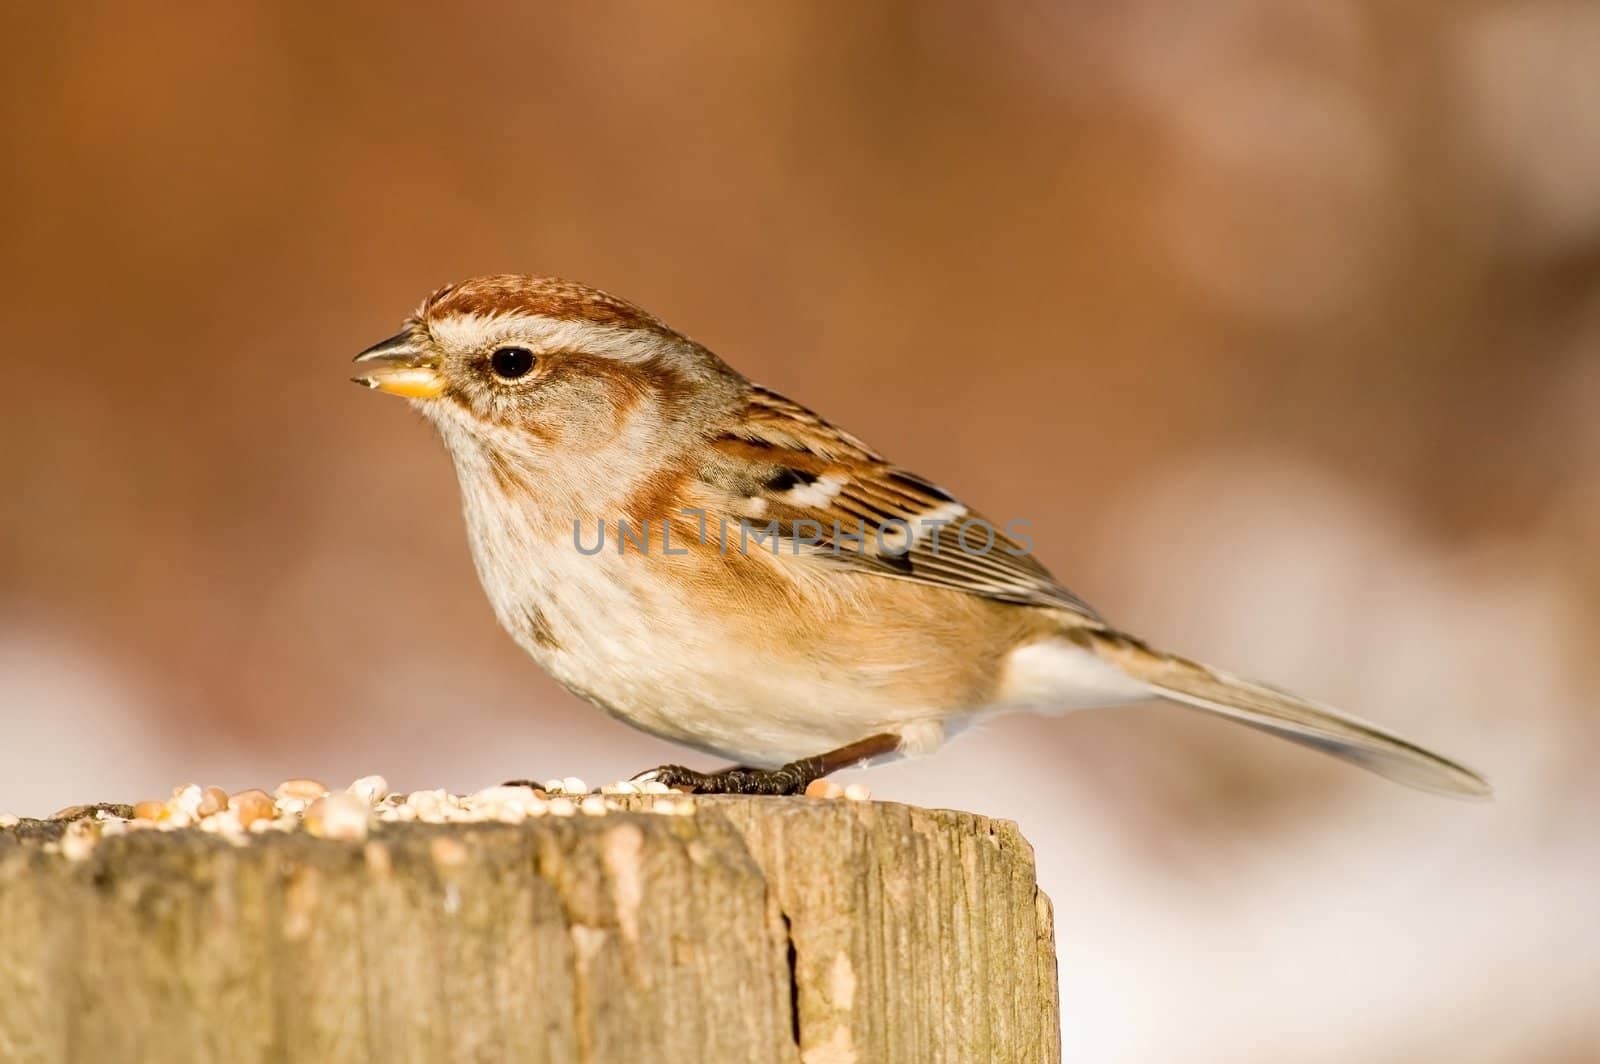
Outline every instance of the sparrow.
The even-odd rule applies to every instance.
[[[1112,625],[1044,568],[1015,524],[996,524],[932,481],[900,467],[809,409],[747,379],[703,346],[630,302],[569,280],[498,274],[447,285],[428,297],[395,335],[358,354],[356,383],[404,398],[436,428],[454,462],[475,569],[499,622],[525,652],[567,689],[639,729],[736,762],[718,773],[665,765],[637,777],[701,793],[796,793],[821,776],[849,766],[927,754],[975,722],[1014,710],[1047,714],[1163,698],[1291,740],[1413,786],[1449,795],[1485,798],[1491,789],[1482,776],[1407,739],[1318,702],[1161,650]]]

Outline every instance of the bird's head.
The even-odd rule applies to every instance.
[[[706,350],[632,304],[586,286],[554,278],[497,274],[448,285],[428,297],[398,333],[357,355],[354,382],[407,399],[440,428],[448,446],[459,455],[463,448],[528,458],[559,453],[592,453],[630,438],[640,446],[658,442],[665,431],[704,415],[736,387],[737,376]]]

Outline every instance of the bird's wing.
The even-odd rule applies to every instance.
[[[862,442],[803,407],[769,390],[752,386],[746,410],[729,431],[712,441],[712,458],[700,478],[724,502],[728,517],[756,531],[775,527],[787,550],[798,539],[811,554],[853,571],[951,589],[1004,602],[1067,610],[1097,621],[1094,609],[1052,577],[1014,532],[994,524],[928,480],[889,463]]]

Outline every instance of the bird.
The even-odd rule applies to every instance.
[[[997,714],[1025,711],[1046,715],[1164,698],[1327,753],[1407,785],[1455,797],[1487,798],[1492,788],[1477,772],[1383,728],[1308,698],[1165,651],[1110,623],[1039,563],[1025,528],[992,522],[933,481],[901,467],[808,408],[749,380],[701,344],[630,301],[554,276],[502,274],[448,284],[429,295],[395,334],[356,355],[355,383],[405,399],[435,427],[454,464],[474,567],[498,621],[520,647],[565,688],[629,725],[734,763],[710,773],[666,764],[635,777],[693,793],[794,794],[838,769],[933,753],[949,739]]]

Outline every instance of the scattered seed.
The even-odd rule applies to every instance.
[[[347,793],[332,793],[316,800],[307,808],[303,821],[306,829],[314,835],[331,839],[350,840],[366,839],[369,827],[369,807],[367,802],[355,795]]]
[[[228,809],[234,813],[243,827],[248,829],[261,820],[274,818],[277,811],[273,798],[260,789],[249,789],[231,796],[228,802]]]
[[[433,823],[444,822],[448,816],[453,797],[441,789],[413,792],[408,796],[406,804],[415,811],[417,819]]]
[[[220,787],[208,786],[203,789],[197,809],[198,815],[205,817],[211,816],[228,808],[229,802],[229,794]]]
[[[843,796],[845,790],[832,781],[825,779],[818,779],[811,782],[807,787],[804,793],[807,798],[818,799],[836,799]]]
[[[273,792],[278,799],[293,799],[308,803],[328,793],[328,788],[316,780],[305,778],[296,778],[283,781]]]
[[[308,779],[287,779],[270,794],[255,788],[230,795],[220,788],[189,783],[175,788],[167,801],[144,800],[127,810],[129,817],[91,806],[73,807],[74,817],[58,840],[43,845],[44,850],[82,861],[101,837],[146,830],[173,831],[194,829],[245,846],[252,834],[301,831],[324,838],[358,841],[367,838],[373,822],[517,822],[541,816],[601,816],[623,807],[613,796],[644,794],[651,796],[644,808],[665,815],[691,815],[697,809],[694,800],[657,782],[616,781],[593,792],[578,776],[551,780],[543,791],[526,785],[490,787],[465,796],[439,789],[392,795],[382,775],[361,776],[342,791],[329,793],[320,782]],[[443,864],[465,859],[466,850],[451,850],[452,840],[434,854]],[[0,827],[15,827],[21,818],[0,815]]]
[[[191,820],[198,819],[200,806],[204,796],[203,789],[197,784],[190,783],[176,788],[167,804],[170,815],[181,815]]]
[[[866,801],[870,800],[870,790],[866,785],[858,783],[852,783],[845,787],[843,793],[845,798],[852,801]]]
[[[658,798],[651,802],[648,808],[650,812],[661,815],[691,815],[697,810],[694,800],[687,796],[667,796]]]
[[[212,826],[218,833],[231,836],[236,836],[242,834],[244,825],[237,812],[231,809],[224,809],[200,822],[202,826]]]
[[[389,795],[389,785],[386,779],[380,775],[370,775],[359,778],[350,784],[348,792],[357,796],[370,805],[374,805],[383,800]]]

